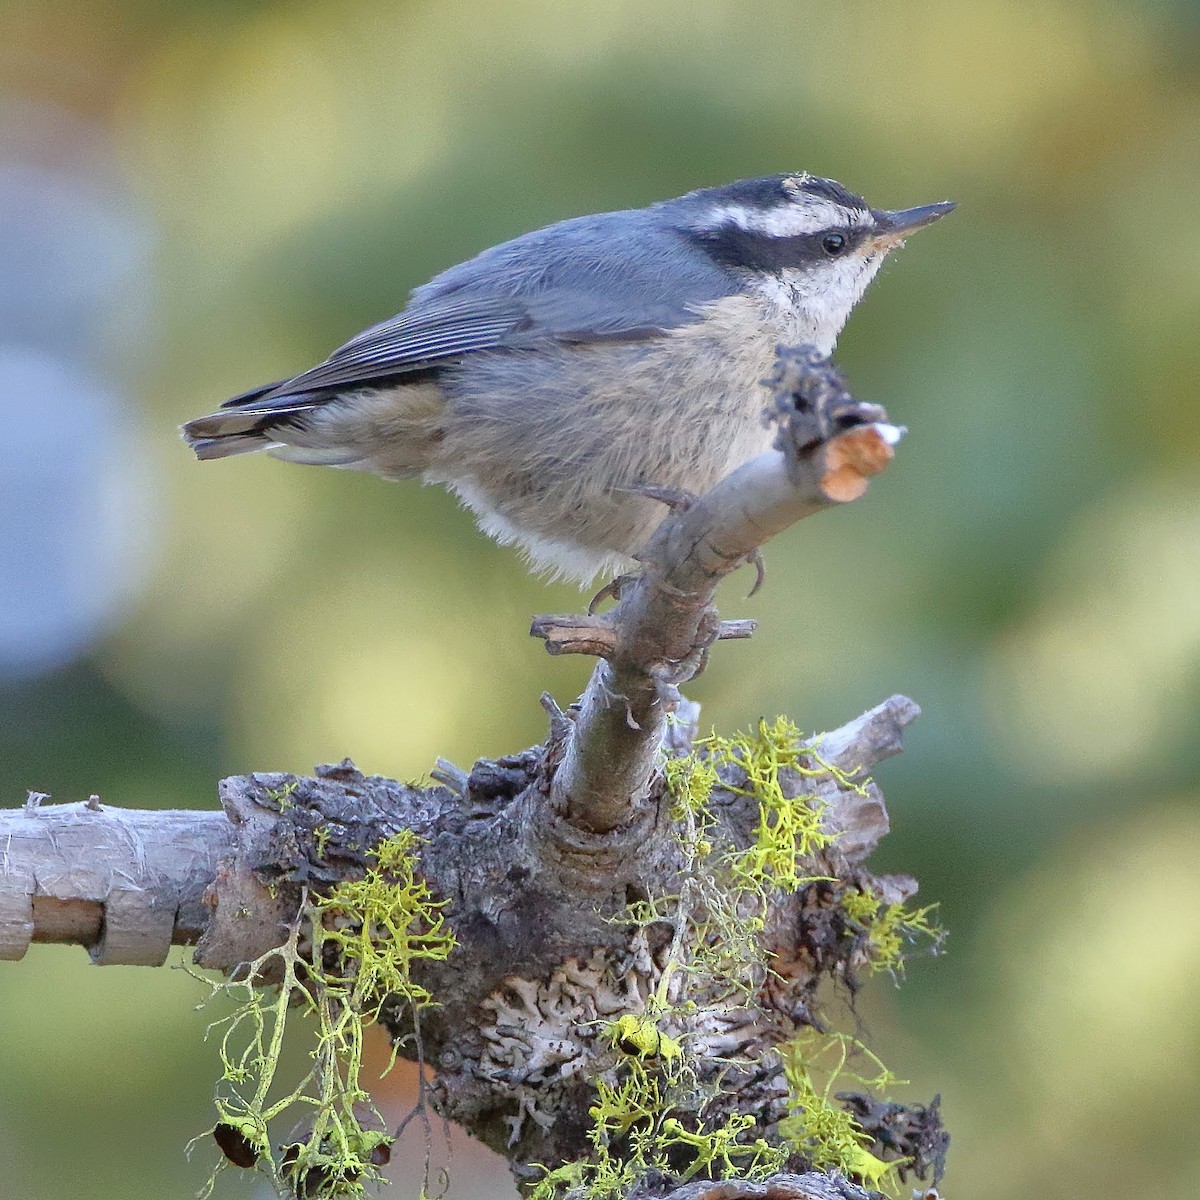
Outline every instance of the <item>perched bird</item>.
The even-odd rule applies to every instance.
[[[877,211],[833,181],[805,174],[782,174],[700,190],[641,209],[572,218],[489,249],[416,288],[404,312],[361,333],[309,371],[232,398],[217,413],[188,422],[183,433],[201,460],[260,450],[292,462],[368,470],[390,479],[413,478],[446,485],[474,512],[482,529],[502,543],[517,543],[533,566],[581,581],[625,568],[665,514],[640,488],[701,492],[772,443],[761,417],[766,398],[761,381],[771,371],[777,344],[809,344],[826,354],[889,250],[955,207],[950,201],[899,211]]]

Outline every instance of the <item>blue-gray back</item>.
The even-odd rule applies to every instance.
[[[405,311],[355,337],[315,368],[264,392],[239,400],[260,410],[305,392],[351,389],[385,378],[423,371],[478,350],[531,347],[546,343],[645,339],[696,320],[696,306],[736,292],[738,284],[732,275],[691,244],[673,227],[669,205],[645,209],[593,215],[565,221],[491,248],[416,288]]]

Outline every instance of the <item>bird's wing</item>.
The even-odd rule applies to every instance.
[[[584,341],[643,338],[662,335],[664,327],[612,317],[595,319],[559,297],[561,308],[571,308],[579,317],[558,329],[534,310],[538,307],[507,297],[455,297],[453,302],[424,305],[368,329],[334,352],[325,362],[266,390],[257,389],[228,401],[224,407],[239,407],[250,403],[258,410],[303,393],[342,390],[424,370],[478,350],[527,347],[549,340]]]
[[[497,298],[462,298],[455,302],[417,307],[368,329],[334,352],[326,361],[254,398],[256,408],[303,393],[346,389],[430,368],[443,360],[482,349],[505,345],[506,339],[531,323],[521,304]]]
[[[647,339],[697,319],[696,305],[729,293],[733,284],[716,266],[699,261],[680,269],[678,237],[658,228],[631,229],[628,221],[613,223],[611,218],[638,214],[609,214],[563,223],[491,249],[417,289],[407,310],[355,336],[318,366],[272,387],[228,402],[233,408],[251,403],[256,410],[284,407],[299,394],[345,390],[429,369],[480,350],[528,348],[553,343]]]

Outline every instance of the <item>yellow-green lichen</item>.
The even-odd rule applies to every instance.
[[[324,896],[307,896],[285,944],[251,963],[240,981],[215,983],[214,990],[233,994],[240,1000],[234,1013],[211,1028],[222,1028],[215,1136],[230,1161],[260,1167],[281,1195],[300,1194],[315,1200],[362,1196],[366,1182],[376,1179],[390,1142],[361,1078],[364,1029],[378,1018],[383,1002],[409,1004],[414,1016],[433,999],[412,977],[414,963],[446,960],[456,942],[425,882],[415,874],[417,837],[406,829],[376,847],[373,864],[361,879],[339,883]],[[285,1032],[307,1018],[314,1038],[309,1071],[289,1089],[276,1085]],[[274,1152],[270,1128],[284,1119],[304,1132]],[[279,981],[272,987],[255,986],[263,978]],[[306,934],[311,946],[300,948]]]
[[[853,923],[864,931],[868,955],[868,968],[872,973],[887,972],[898,978],[903,975],[906,947],[919,940],[925,939],[936,953],[945,937],[945,932],[934,917],[938,905],[912,907],[902,902],[885,903],[882,898],[869,889],[847,888],[840,898],[841,907]]]
[[[350,1003],[373,1020],[385,998],[397,998],[418,1008],[433,1002],[428,990],[412,980],[412,964],[421,961],[444,961],[456,945],[453,933],[446,926],[440,910],[445,902],[434,901],[424,880],[415,875],[416,834],[404,829],[375,848],[375,863],[360,879],[344,881],[333,888],[328,895],[311,899],[314,961],[319,963],[327,946],[335,949],[340,979],[350,986]]]
[[[331,832],[327,824],[321,824],[314,831],[313,835],[315,851],[318,858],[323,859],[327,851],[331,836]]]
[[[839,787],[865,794],[865,784],[823,760],[785,717],[729,738],[713,735],[696,743],[693,752],[664,762],[665,781],[683,861],[679,893],[641,899],[615,919],[638,926],[669,925],[674,930],[656,986],[642,1013],[626,1013],[603,1027],[606,1038],[626,1058],[592,1081],[597,1095],[591,1108],[590,1155],[547,1171],[532,1190],[530,1200],[616,1200],[653,1171],[684,1182],[696,1176],[762,1178],[782,1169],[793,1155],[801,1155],[817,1169],[837,1170],[874,1188],[893,1184],[893,1166],[870,1153],[871,1140],[832,1095],[836,1084],[854,1080],[879,1088],[895,1082],[885,1068],[852,1038],[806,1031],[779,1049],[790,1091],[789,1114],[781,1123],[774,1143],[753,1135],[757,1116],[734,1113],[706,1126],[702,1116],[719,1094],[720,1082],[700,1083],[695,1037],[706,1017],[754,1006],[771,967],[761,940],[772,891],[794,892],[810,882],[836,882],[815,868],[836,837],[823,826],[824,804],[810,796],[786,797],[782,772],[831,777]],[[710,807],[713,791],[723,779],[725,789],[757,801],[757,816],[747,845],[735,846]],[[878,1071],[867,1081],[846,1068],[849,1050],[865,1055]]]
[[[824,1034],[808,1028],[779,1048],[790,1090],[791,1113],[780,1122],[779,1131],[791,1148],[804,1156],[816,1170],[835,1171],[860,1180],[875,1191],[896,1186],[895,1169],[906,1160],[884,1161],[867,1150],[872,1141],[852,1115],[836,1103],[835,1090],[851,1081],[872,1090],[886,1091],[902,1083],[860,1041],[842,1033]],[[847,1068],[850,1051],[862,1056],[876,1069],[870,1078]]]
[[[629,1055],[643,1059],[661,1059],[669,1061],[684,1054],[680,1042],[664,1033],[655,1022],[644,1016],[624,1014],[615,1021],[608,1023],[605,1031],[614,1047]]]
[[[293,779],[281,787],[273,789],[266,789],[265,798],[281,812],[288,811],[293,805],[292,796],[299,787],[299,780]]]
[[[596,1100],[588,1111],[593,1123],[589,1135],[592,1151],[589,1156],[547,1171],[530,1192],[528,1200],[619,1200],[646,1174],[659,1173],[685,1181],[696,1177],[717,1178],[733,1176],[748,1180],[763,1180],[783,1168],[788,1151],[761,1138],[747,1138],[757,1123],[752,1115],[734,1114],[711,1128],[689,1129],[671,1111],[695,1085],[688,1065],[679,1057],[654,1073],[637,1057],[624,1063],[618,1083],[602,1077],[596,1080]]]
[[[728,791],[757,800],[758,817],[749,846],[732,853],[728,862],[741,887],[759,890],[778,888],[792,892],[814,879],[808,862],[815,853],[830,846],[836,837],[822,826],[825,804],[809,796],[786,797],[780,775],[786,769],[805,777],[831,776],[841,787],[865,795],[865,784],[820,757],[817,747],[806,743],[797,726],[782,715],[771,722],[760,720],[756,728],[727,738],[714,734],[697,742],[692,754],[667,761],[665,770],[667,786],[677,809],[689,809],[702,827],[708,827],[707,805],[722,766],[735,766],[744,776],[744,782],[726,784]]]
[[[815,869],[820,852],[832,846],[837,836],[822,825],[826,803],[807,794],[792,798],[784,794],[783,772],[813,778],[828,776],[841,788],[866,794],[866,784],[824,760],[786,716],[771,721],[761,720],[753,730],[726,737],[714,733],[696,742],[690,754],[667,759],[663,767],[673,818],[684,855],[684,888],[669,917],[690,927],[684,969],[712,980],[721,980],[750,1000],[768,967],[760,943],[771,891],[791,892],[828,877]],[[748,844],[736,847],[719,828],[710,806],[712,791],[724,777],[726,790],[757,802],[757,814]]]

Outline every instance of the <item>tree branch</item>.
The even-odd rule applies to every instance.
[[[162,964],[171,944],[198,945],[197,962],[228,972],[279,944],[281,930],[296,914],[293,899],[274,885],[279,878],[333,881],[360,862],[367,848],[403,827],[426,833],[440,824],[493,828],[483,818],[505,808],[520,816],[520,842],[507,852],[512,861],[533,861],[545,839],[532,820],[540,805],[529,797],[540,785],[554,743],[497,761],[479,760],[470,773],[455,772],[456,787],[419,788],[376,777],[365,780],[349,762],[319,768],[315,780],[271,773],[225,779],[218,788],[224,812],[128,810],[92,801],[49,806],[35,796],[23,808],[0,810],[0,959],[20,959],[32,943],[78,944],[100,965]],[[881,790],[869,779],[863,792],[840,786],[832,775],[804,777],[785,769],[782,782],[792,795],[816,797],[824,806],[824,822],[848,862],[862,861],[889,831],[888,817]],[[822,758],[857,780],[878,762],[902,751],[902,732],[921,712],[913,701],[897,694],[844,726],[814,739]],[[323,856],[316,854],[311,831],[298,835],[296,828],[304,813],[337,832]],[[615,892],[641,873],[627,866],[599,876],[604,891]],[[688,727],[673,725],[676,754],[687,750]],[[565,897],[577,904],[577,878],[565,880]],[[453,879],[431,876],[438,891],[458,886]],[[309,806],[293,803],[301,782]],[[454,850],[475,845],[470,837]]]
[[[428,1093],[436,1110],[506,1156],[520,1177],[532,1179],[526,1164],[567,1162],[589,1152],[584,1115],[594,1096],[593,1081],[620,1063],[604,1027],[619,1014],[662,1014],[655,1001],[671,972],[676,937],[689,935],[682,911],[646,925],[631,916],[631,898],[684,896],[695,872],[677,830],[630,848],[623,838],[577,831],[578,845],[542,827],[552,743],[494,762],[481,760],[458,787],[419,788],[361,774],[348,762],[319,769],[313,779],[265,773],[221,781],[222,813],[133,812],[75,804],[0,812],[0,908],[11,957],[33,940],[82,942],[99,962],[162,962],[168,941],[195,942],[197,964],[234,973],[279,943],[306,890],[322,893],[341,880],[361,878],[374,846],[404,828],[419,835],[421,871],[459,942],[449,961],[422,963],[414,976],[440,1003],[422,1013],[419,1047],[407,1011],[386,1006],[380,1015],[404,1056],[421,1055],[437,1071]],[[673,1011],[669,1035],[697,1048],[702,1113],[675,1109],[693,1123],[721,1119],[721,1112],[749,1115],[768,1137],[788,1111],[788,1093],[773,1049],[798,1026],[816,1021],[815,994],[822,979],[853,980],[871,961],[862,930],[847,921],[839,896],[865,893],[892,905],[916,890],[910,878],[871,875],[857,865],[888,828],[882,794],[858,775],[899,748],[901,731],[920,711],[904,697],[894,697],[848,725],[813,740],[814,752],[779,773],[780,787],[799,809],[819,807],[825,831],[839,836],[806,865],[815,882],[793,893],[773,891],[763,913],[761,963],[751,978],[752,1002],[731,1005],[726,983],[711,995],[688,975],[689,1004]],[[738,765],[728,764],[706,805],[715,824],[705,836],[743,850],[754,837],[759,805]],[[714,1199],[861,1200],[860,1192],[828,1177],[825,1184],[777,1177],[778,1189],[742,1191],[743,1181],[725,1179]],[[579,870],[579,855],[608,871]],[[137,905],[149,916],[129,924]]]
[[[194,943],[208,925],[210,912],[201,899],[217,873],[218,860],[229,851],[234,834],[224,813],[126,810],[104,807],[97,799],[75,804],[43,805],[35,793],[24,808],[0,813],[0,959],[20,959],[33,941],[83,944],[97,964],[162,965],[172,943]]]

